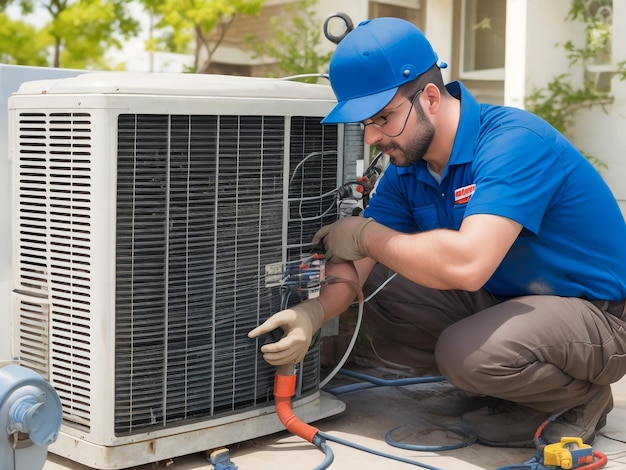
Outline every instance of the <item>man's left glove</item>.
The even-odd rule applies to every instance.
[[[253,338],[269,333],[280,327],[284,332],[283,337],[277,342],[263,345],[261,349],[265,361],[272,365],[294,364],[302,362],[307,352],[314,334],[322,325],[324,321],[324,309],[316,297],[302,302],[288,309],[276,313],[259,326],[249,332],[248,337]]]
[[[313,246],[323,242],[326,261],[332,263],[339,263],[347,261],[352,261],[364,258],[369,256],[364,240],[364,234],[369,224],[376,224],[372,218],[366,218],[359,216],[348,216],[340,219],[332,224],[322,227],[315,235],[312,240]]]

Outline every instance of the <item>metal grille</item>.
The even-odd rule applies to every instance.
[[[335,190],[337,186],[337,126],[322,126],[319,119],[305,118],[293,118],[291,125],[290,155],[298,157],[290,160],[290,183],[288,191],[289,199],[289,217],[288,244],[290,260],[302,258],[303,244],[305,251],[311,249],[310,242],[319,228],[336,220],[337,215]]]
[[[247,332],[281,307],[282,298],[278,287],[265,287],[265,266],[300,258],[308,250],[311,237],[321,225],[334,220],[330,196],[314,198],[337,187],[337,128],[319,125],[318,117],[122,115],[118,119],[117,195],[93,193],[95,160],[109,157],[92,149],[92,115],[78,112],[24,112],[19,114],[17,169],[17,281],[14,294],[18,319],[20,361],[52,382],[63,404],[64,424],[90,431],[94,408],[92,389],[115,386],[114,421],[116,435],[131,434],[233,413],[272,401],[274,369],[262,361],[258,343],[247,338]],[[93,302],[94,278],[105,279],[111,262],[98,254],[91,229],[97,218],[110,216],[94,212],[96,207],[109,207],[114,198],[116,216],[115,311],[107,312]],[[319,382],[319,342],[315,341],[305,361],[299,387],[303,396],[316,390]],[[95,364],[110,364],[107,350],[93,349],[109,342],[100,336],[104,324],[115,319],[114,385]]]
[[[271,401],[274,369],[261,360],[257,343],[246,338],[249,330],[280,308],[281,300],[279,288],[265,288],[264,275],[266,265],[285,261],[283,253],[285,220],[284,211],[285,153],[288,147],[291,170],[312,150],[333,149],[315,163],[315,171],[293,175],[289,188],[303,194],[337,186],[337,130],[323,130],[318,118],[293,118],[288,133],[284,117],[238,116],[121,115],[118,124],[118,167],[117,222],[115,432],[119,434],[142,432],[192,420],[232,413]],[[321,223],[320,204],[300,207],[297,217],[291,216],[286,226],[292,256],[299,255]],[[318,382],[319,344],[315,344],[307,357],[301,382],[303,395],[316,391]],[[331,210],[324,218],[334,217]]]
[[[91,391],[91,372],[90,289],[92,262],[90,249],[91,155],[91,115],[84,113],[21,113],[19,119],[19,155],[17,162],[18,287],[19,341],[19,351],[22,364],[32,368],[53,382],[63,404],[64,420],[88,428],[90,421]]]

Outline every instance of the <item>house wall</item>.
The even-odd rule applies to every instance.
[[[440,60],[447,63],[448,67],[442,70],[443,77],[445,82],[451,81],[451,73],[453,62],[453,54],[454,8],[454,0],[429,0],[425,2],[425,18],[423,27],[423,31],[428,38],[438,55]]]
[[[582,23],[565,20],[572,0],[507,0],[507,40],[505,72],[505,104],[524,108],[524,98],[538,89],[545,87],[548,82],[560,74],[566,73],[571,74],[572,85],[577,87],[583,82],[583,65],[571,66],[562,45],[568,40],[572,40],[574,44],[582,46],[584,41],[584,31]],[[599,170],[613,191],[624,213],[626,213],[626,138],[626,81],[614,76],[611,83],[612,104],[602,106],[595,105],[588,109],[582,109],[577,113],[575,123],[567,132],[567,137],[582,151],[597,158],[608,166]],[[613,64],[626,60],[626,49],[614,45],[626,44],[626,3],[622,0],[613,0]]]
[[[506,46],[505,63],[504,104],[524,108],[524,98],[537,89],[542,88],[555,76],[569,71],[568,61],[561,44],[571,38],[573,33],[571,22],[564,21],[571,4],[571,0],[551,0],[547,2],[543,0],[507,0]]]
[[[626,215],[626,81],[615,75],[611,81],[611,93],[614,103],[604,106],[597,105],[591,108],[580,111],[572,131],[572,139],[576,145],[587,153],[597,157],[609,167],[600,171],[613,191],[622,209],[622,213]],[[613,0],[613,34],[612,63],[617,64],[626,60],[626,48],[622,47],[626,42],[626,1],[620,0]]]
[[[212,61],[211,72],[238,75],[265,76],[269,72],[280,73],[272,64],[271,59],[263,58],[252,58],[250,48],[245,39],[253,34],[259,42],[265,42],[271,35],[271,17],[283,17],[286,27],[291,27],[291,20],[292,12],[285,11],[285,5],[297,3],[293,0],[268,0],[258,15],[243,16],[236,18],[222,42],[216,51]],[[426,0],[386,0],[382,2],[363,0],[343,0],[339,6],[335,0],[318,0],[315,8],[317,21],[321,26],[327,17],[333,13],[342,12],[349,16],[355,28],[361,21],[370,18],[384,16],[394,16],[403,17],[424,29],[425,19],[425,6]],[[326,39],[322,34],[319,49],[320,54],[334,50],[335,44]],[[441,4],[447,4],[450,0],[443,0]]]
[[[505,104],[523,108],[525,97],[542,88],[557,75],[565,73],[571,74],[572,86],[577,87],[583,82],[583,65],[570,66],[563,44],[569,40],[580,46],[584,44],[584,29],[582,23],[565,20],[571,5],[571,0],[507,0],[507,39],[505,73]],[[612,104],[602,106],[596,105],[578,112],[574,125],[567,132],[567,137],[582,151],[601,160],[608,168],[599,170],[613,191],[624,213],[626,213],[626,132],[626,81],[614,76],[611,83]],[[626,3],[622,0],[613,0],[613,64],[626,60],[626,49],[614,45],[626,44]]]

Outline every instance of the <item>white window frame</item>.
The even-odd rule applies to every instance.
[[[472,80],[489,80],[504,81],[505,77],[505,70],[504,66],[501,68],[487,69],[471,71],[465,71],[465,55],[466,49],[465,35],[467,26],[467,20],[466,13],[468,0],[462,0],[461,5],[461,32],[460,39],[459,72],[459,76],[461,79]]]

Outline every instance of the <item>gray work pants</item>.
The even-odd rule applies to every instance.
[[[440,291],[422,287],[398,275],[364,305],[363,329],[370,339],[375,350],[383,359],[409,366],[424,373],[443,375],[458,388],[479,395],[486,395],[516,402],[541,411],[554,412],[581,405],[597,394],[598,387],[606,386],[620,379],[626,372],[626,322],[583,299],[541,295],[521,297],[503,301],[483,290],[472,292],[450,290]],[[366,297],[380,286],[392,273],[381,265],[376,265],[364,287]]]

